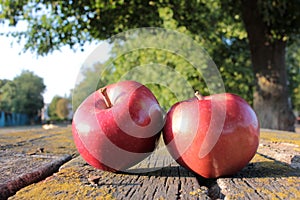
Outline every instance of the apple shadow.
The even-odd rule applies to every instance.
[[[268,159],[268,161],[252,162],[250,163],[240,171],[233,175],[220,177],[221,178],[271,178],[292,177],[300,177],[300,170],[296,168],[292,168],[289,164],[276,160],[270,157],[263,154],[258,153],[259,155]],[[204,178],[196,174],[181,166],[170,166],[154,168],[146,169],[148,168],[142,169],[136,169],[131,171],[123,172],[119,173],[131,175],[146,176],[171,177],[196,177],[199,183],[205,185],[208,183],[213,182],[217,179],[210,179]],[[292,163],[295,159],[295,165],[300,165],[300,155],[295,155],[292,159]]]
[[[194,174],[188,170],[183,167],[179,166],[167,166],[165,167],[158,168],[142,169],[135,169],[135,171],[129,172],[121,172],[119,173],[130,175],[147,176],[166,177],[195,177],[195,174]]]
[[[277,160],[271,159],[267,156],[260,154],[260,155],[269,159],[271,161],[254,162],[250,163],[240,171],[234,175],[219,177],[222,178],[269,178],[292,177],[300,177],[300,170],[292,167],[286,163]],[[123,174],[143,176],[150,176],[171,177],[197,177],[198,181],[203,183],[206,182],[211,182],[217,179],[210,179],[204,178],[180,166],[168,166],[162,168],[144,169],[142,170],[136,169],[136,171],[128,172],[120,172]],[[300,156],[294,156],[298,158]],[[146,171],[147,172],[143,172],[143,170]]]

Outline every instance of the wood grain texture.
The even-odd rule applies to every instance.
[[[0,182],[2,188],[0,192],[2,196],[9,188],[3,189],[3,183],[12,183],[19,178],[19,184],[28,177],[39,177],[41,169],[45,172],[40,181],[26,186],[19,187],[18,192],[9,199],[80,199],[155,199],[177,199],[261,199],[299,199],[300,195],[300,134],[268,130],[261,132],[261,139],[257,154],[243,170],[232,176],[215,179],[204,179],[177,165],[166,151],[159,151],[125,172],[113,173],[98,170],[87,164],[76,152],[72,139],[70,127],[46,131],[38,129],[20,132],[1,133],[0,138]],[[67,154],[72,155],[73,159],[63,164],[68,157],[63,156]],[[49,172],[53,169],[57,170],[59,166],[59,171],[53,174]]]

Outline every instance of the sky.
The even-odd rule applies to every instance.
[[[70,96],[70,91],[75,85],[79,71],[82,65],[89,56],[96,48],[98,45],[95,43],[85,45],[83,53],[79,50],[75,52],[67,46],[63,47],[60,51],[56,51],[46,56],[38,56],[34,53],[29,52],[22,53],[23,45],[25,44],[18,44],[15,38],[3,36],[0,36],[0,79],[7,79],[11,80],[15,77],[21,74],[23,70],[27,70],[32,71],[36,75],[43,78],[46,89],[43,94],[45,103],[50,103],[52,99],[55,95],[64,96]],[[1,33],[11,30],[5,25],[0,24]],[[25,27],[21,25],[18,26],[18,30],[21,30]],[[14,41],[12,45],[10,43]]]

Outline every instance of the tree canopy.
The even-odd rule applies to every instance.
[[[1,22],[8,21],[11,26],[15,26],[20,21],[26,21],[28,25],[27,31],[7,33],[17,38],[25,40],[24,50],[34,51],[41,55],[45,55],[66,45],[76,49],[88,41],[101,40],[107,39],[114,35],[133,28],[146,27],[161,27],[175,30],[190,36],[204,48],[213,59],[218,67],[224,81],[226,91],[239,94],[254,106],[262,123],[262,127],[293,130],[293,116],[289,99],[290,94],[295,109],[299,103],[299,58],[299,52],[296,44],[300,34],[300,0],[294,0],[196,0],[186,1],[152,0],[147,1],[141,0],[133,1],[129,0],[91,1],[82,0],[74,1],[51,1],[29,0],[12,2],[5,0],[0,3],[0,18]],[[181,71],[194,88],[199,88],[205,93],[205,87],[201,82],[201,77],[194,77],[192,72],[184,62],[170,54],[161,51],[144,50],[146,51],[134,52],[115,59],[112,65],[116,67],[112,74],[107,76],[103,83],[107,83],[114,80],[133,65],[146,63],[150,60],[157,61]],[[154,90],[166,92],[166,88],[160,88],[156,85]],[[166,95],[166,99],[160,101],[167,102],[174,97]],[[80,83],[82,87],[88,87],[88,83]],[[159,58],[163,57],[169,58],[163,61]],[[89,69],[86,73],[91,73],[94,69]],[[167,64],[166,60],[173,60]],[[180,64],[184,69],[180,70]],[[80,91],[75,89],[74,93]]]
[[[248,0],[228,0],[224,1],[204,0],[193,0],[189,1],[173,0],[175,1],[163,0],[145,1],[141,0],[133,1],[129,0],[91,1],[82,0],[74,1],[46,1],[34,0],[16,1],[2,0],[0,6],[1,13],[0,18],[1,22],[8,21],[10,26],[14,26],[20,21],[24,21],[28,22],[28,27],[27,31],[8,33],[12,35],[26,40],[25,50],[32,50],[42,55],[58,49],[66,44],[71,46],[82,45],[87,41],[92,41],[96,39],[107,39],[113,35],[129,29],[143,27],[155,27],[176,28],[180,27],[195,35],[199,34],[206,39],[210,39],[209,42],[211,46],[213,40],[220,41],[224,37],[229,38],[234,37],[242,39],[247,37],[242,21],[241,5],[247,5]],[[256,0],[263,21],[268,28],[268,34],[270,34],[270,39],[281,39],[285,40],[297,38],[300,28],[300,0]]]

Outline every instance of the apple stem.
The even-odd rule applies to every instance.
[[[198,99],[199,100],[204,100],[204,97],[198,92],[200,91],[196,91],[195,94],[195,95]]]
[[[107,107],[107,108],[111,108],[112,106],[112,104],[108,96],[107,92],[107,88],[101,88],[100,91],[102,95],[104,98],[105,103]]]

